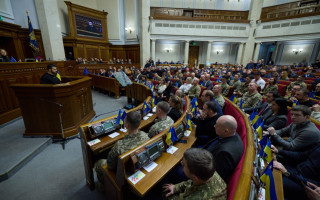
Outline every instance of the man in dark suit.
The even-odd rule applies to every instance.
[[[217,164],[215,169],[227,184],[230,179],[234,170],[238,164],[243,154],[244,149],[242,141],[240,137],[236,132],[237,126],[237,122],[233,116],[229,115],[223,115],[216,121],[215,128],[218,138],[212,141],[210,141],[205,149],[211,152]]]
[[[207,74],[205,76],[205,86],[207,90],[212,90],[213,88],[213,84],[211,80],[210,81],[210,76],[211,75]]]

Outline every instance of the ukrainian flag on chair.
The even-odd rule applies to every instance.
[[[264,155],[263,158],[269,163],[271,162],[273,158],[272,158],[271,143],[271,139],[269,139],[263,151],[264,151]]]
[[[186,127],[187,130],[192,131],[192,123],[190,117],[190,115],[188,115],[188,117]]]
[[[237,103],[237,99],[235,95],[233,94],[230,98],[231,101],[236,104]]]
[[[260,141],[262,139],[262,135],[263,131],[264,121],[262,121],[258,128],[257,127],[256,131],[258,134]]]
[[[270,163],[268,165],[264,171],[263,175],[260,178],[260,179],[265,185],[265,194],[266,200],[277,200],[273,175],[273,158]]]

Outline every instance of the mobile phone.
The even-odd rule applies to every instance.
[[[187,140],[179,140],[180,143],[187,143]]]
[[[312,189],[315,189],[313,187],[309,185],[307,181],[303,176],[302,174],[299,174],[299,177],[300,181],[301,181],[307,186]]]

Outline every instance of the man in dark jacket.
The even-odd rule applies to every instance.
[[[47,71],[48,69],[47,73],[43,74],[40,80],[40,84],[59,84],[61,82],[57,77],[57,71],[58,73],[57,67],[52,64],[48,64],[50,65],[47,65]]]
[[[218,135],[218,138],[210,142],[205,148],[206,149],[211,152],[217,164],[216,169],[218,173],[224,180],[227,184],[243,154],[244,149],[242,141],[240,137],[236,132],[237,126],[237,122],[233,116],[227,115],[222,115],[217,121],[215,127],[216,134]]]

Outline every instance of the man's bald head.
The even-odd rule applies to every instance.
[[[237,122],[233,116],[229,115],[224,115],[219,118],[218,119],[215,126],[216,131],[217,135],[221,137],[222,138],[230,137],[234,135],[236,131],[237,127]]]

